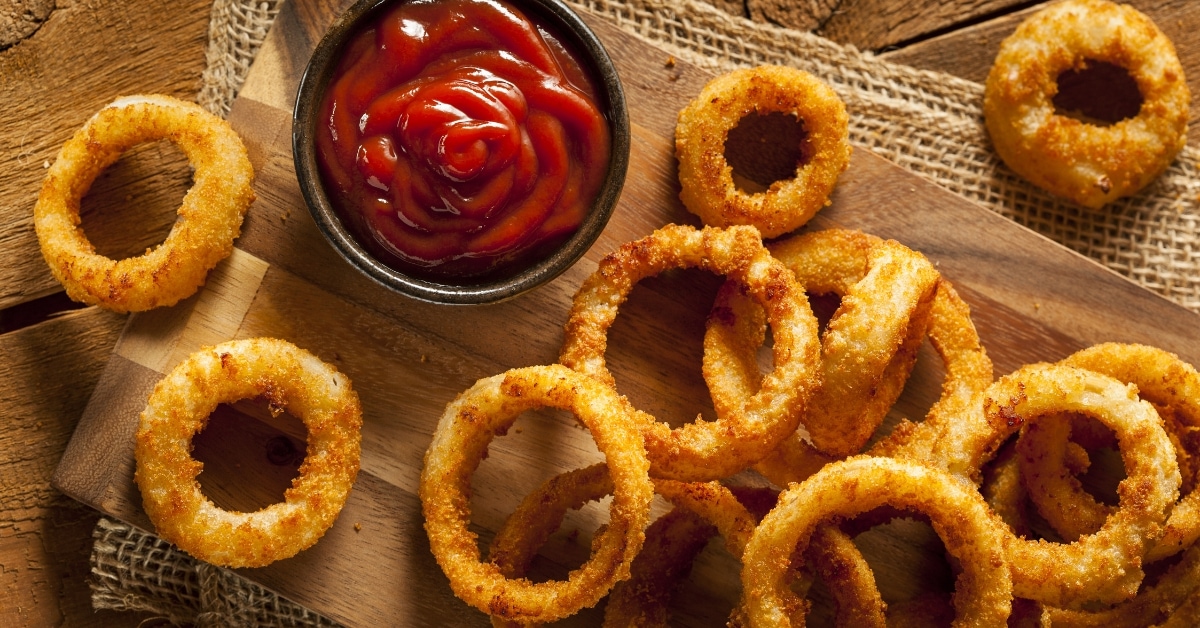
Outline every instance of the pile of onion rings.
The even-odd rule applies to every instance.
[[[548,597],[552,612],[532,605],[538,594],[512,593],[535,553],[560,524],[566,511],[615,492],[609,467],[601,464],[558,476],[525,499],[494,539],[489,563],[480,563],[460,505],[454,516],[430,516],[435,502],[465,503],[449,495],[425,503],[431,543],[457,594],[504,625],[529,624],[562,617],[595,603],[612,588],[605,625],[666,624],[672,592],[707,539],[719,533],[730,555],[743,561],[744,598],[730,617],[734,625],[803,625],[808,607],[802,596],[815,576],[828,582],[840,624],[880,625],[893,619],[874,584],[874,575],[840,522],[881,505],[924,512],[965,571],[959,574],[954,610],[962,622],[999,621],[1018,609],[1022,618],[1053,614],[1085,621],[1100,611],[1132,615],[1160,601],[1183,607],[1200,589],[1187,584],[1188,566],[1170,570],[1164,578],[1143,588],[1144,563],[1194,545],[1190,492],[1179,505],[1180,459],[1191,460],[1195,419],[1190,410],[1200,397],[1195,370],[1164,351],[1127,345],[1102,345],[1053,364],[1032,364],[992,382],[992,367],[962,299],[922,256],[893,242],[845,230],[806,233],[761,249],[756,240],[736,264],[730,248],[755,234],[749,230],[669,226],[608,256],[579,290],[566,330],[562,362],[577,371],[571,392],[599,395],[608,415],[580,419],[594,433],[620,426],[647,459],[642,479],[677,508],[627,545],[649,544],[642,550],[606,556],[612,577],[590,592]],[[913,364],[906,348],[928,338],[947,368],[941,396],[921,422],[903,422],[875,444],[858,435],[846,462],[841,452],[821,452],[801,431],[830,375],[808,375],[815,388],[800,408],[797,430],[768,450],[753,432],[712,428],[762,393],[767,381],[755,358],[767,325],[762,306],[747,298],[746,277],[778,277],[777,263],[800,287],[778,282],[784,291],[836,292],[844,301],[822,333],[819,362],[839,348],[831,336],[858,347],[885,346],[824,372],[865,382],[874,395],[846,393],[850,421],[870,417],[868,425],[839,426],[848,433],[872,433],[897,396]],[[655,271],[692,265],[732,276],[718,292],[705,341],[705,373],[719,421],[680,427],[708,430],[706,455],[722,469],[706,477],[699,462],[679,467],[681,446],[667,445],[669,428],[619,396],[604,365],[605,331],[635,282]],[[1017,442],[993,468],[987,465],[1010,438],[1036,438],[1068,416],[1088,417],[1108,427],[1089,435],[1089,443],[1110,432],[1127,470],[1116,509],[1103,508],[1102,524],[1068,542],[1036,540],[1025,524],[1027,492],[1021,454],[1034,444]],[[449,406],[428,459],[451,460],[426,469],[422,497],[465,483],[493,434],[504,431],[514,411],[492,411],[493,401],[474,401],[475,388]],[[722,482],[752,467],[785,491],[757,514],[739,501],[746,491]],[[897,604],[895,620],[914,622],[946,602],[937,596]],[[648,522],[647,512],[627,508],[599,537],[607,540],[613,527],[634,534],[625,517],[643,517],[639,534]],[[875,325],[839,323],[839,317],[870,316]],[[506,402],[532,408],[534,398],[524,393]],[[812,315],[797,299],[782,311]],[[777,453],[784,442],[794,442],[795,457]],[[1164,426],[1172,421],[1187,431],[1169,434]],[[1079,470],[1077,462],[1061,462],[1067,470]]]
[[[197,558],[225,567],[258,567],[292,556],[314,544],[334,522],[348,496],[359,469],[362,416],[359,400],[347,377],[309,352],[281,339],[260,338],[222,343],[193,353],[157,384],[140,419],[135,445],[136,481],[142,493],[144,508],[159,535]],[[196,479],[203,465],[191,457],[192,437],[203,429],[216,405],[250,398],[264,398],[273,409],[287,410],[303,421],[308,430],[306,455],[283,501],[249,514],[220,509],[204,496]]]
[[[255,196],[251,186],[255,176],[244,145],[228,123],[195,105],[160,94],[120,98],[97,112],[63,147],[47,173],[34,210],[34,222],[42,253],[52,272],[73,300],[121,312],[132,312],[172,305],[196,292],[216,264],[230,255],[244,215]],[[135,144],[164,139],[174,142],[185,154],[194,169],[193,184],[179,208],[177,220],[163,243],[140,256],[116,261],[97,254],[80,226],[80,201],[98,175]]]
[[[1200,377],[1194,368],[1162,350],[1134,345],[1098,345],[1057,362],[1026,365],[997,380],[965,300],[922,254],[893,241],[850,230],[810,231],[766,244],[754,226],[666,226],[604,257],[573,298],[558,365],[514,370],[482,381],[448,406],[428,452],[421,487],[431,545],[456,594],[503,626],[532,625],[573,614],[609,594],[605,626],[668,625],[670,599],[709,539],[719,535],[728,554],[741,562],[742,597],[728,620],[735,626],[805,625],[811,604],[805,599],[815,579],[825,580],[840,625],[922,625],[936,617],[953,617],[953,625],[1058,624],[1124,626],[1164,621],[1185,622],[1200,613],[1199,555]],[[697,268],[726,277],[707,318],[702,369],[718,419],[670,426],[621,397],[605,362],[608,330],[637,282],[676,268]],[[494,434],[505,432],[517,413],[543,404],[568,409],[591,431],[608,462],[556,475],[525,498],[494,537],[488,562],[480,562],[474,535],[467,531],[469,479]],[[853,535],[908,510],[924,514],[952,557],[956,590],[886,604]],[[527,583],[529,563],[571,510],[614,494],[610,521],[592,541],[593,557],[564,582]],[[919,421],[900,420],[887,435],[879,433],[914,368],[919,346],[927,340],[945,366],[941,394]],[[1087,447],[1117,447],[1126,471],[1110,507],[1085,492],[1075,476],[1091,464]],[[836,294],[841,303],[822,331],[808,303],[806,295]],[[674,507],[651,524],[647,509],[653,491]],[[773,363],[765,374],[758,361],[770,328]],[[762,486],[745,487],[746,474],[758,473]],[[559,381],[553,404],[540,391]],[[621,552],[611,548],[615,534],[624,540]]]

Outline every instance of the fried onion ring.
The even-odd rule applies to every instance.
[[[676,130],[676,151],[682,188],[680,197],[686,208],[711,226],[754,225],[766,237],[776,237],[802,226],[819,210],[830,203],[829,196],[839,175],[847,168],[852,150],[848,141],[848,115],[843,103],[834,91],[814,76],[797,69],[781,66],[761,66],[731,72],[713,79],[679,115]],[[733,169],[725,159],[725,146],[728,134],[744,118],[753,113],[778,113],[794,115],[803,125],[809,159],[797,165],[794,178],[774,182],[766,192],[749,194],[737,188],[733,180]]]
[[[1062,363],[1097,372],[1136,386],[1139,395],[1160,410],[1177,456],[1185,458],[1200,453],[1185,446],[1194,442],[1193,432],[1200,429],[1200,375],[1195,368],[1167,351],[1144,345],[1108,343],[1087,348],[1065,359]],[[1031,500],[1058,533],[1069,539],[1093,532],[1101,526],[1114,509],[1098,502],[1082,488],[1066,463],[1070,425],[1060,421],[1052,431],[1022,435],[1021,442],[1023,454],[1022,467]],[[1194,544],[1200,536],[1200,494],[1192,487],[1171,510],[1163,536],[1147,554],[1144,560],[1152,562],[1174,554]]]
[[[687,509],[677,507],[655,521],[646,531],[646,541],[641,552],[633,562],[631,578],[615,586],[606,605],[603,627],[609,628],[640,627],[669,627],[669,603],[676,590],[688,576],[695,558],[717,532],[716,528],[702,517]]]
[[[1018,596],[1057,606],[1075,606],[1091,601],[1117,603],[1134,595],[1142,578],[1141,559],[1161,530],[1168,508],[1176,499],[1181,479],[1170,442],[1152,405],[1138,398],[1133,388],[1104,375],[1065,365],[1036,364],[1027,366],[995,382],[964,412],[944,422],[932,443],[918,448],[920,461],[946,470],[964,480],[977,483],[982,465],[994,455],[996,448],[1023,426],[1046,416],[1074,412],[1090,416],[1111,428],[1117,437],[1128,476],[1118,486],[1119,507],[1099,531],[1069,544],[1030,541],[1006,534],[1006,548],[1013,567],[1014,590]],[[900,448],[896,453],[902,457],[912,452]]]
[[[515,369],[481,380],[446,406],[427,452],[419,490],[432,552],[458,598],[494,617],[527,623],[553,621],[595,604],[616,582],[628,578],[630,564],[642,546],[653,489],[648,473],[649,464],[638,428],[627,402],[605,384],[559,365]],[[570,411],[591,431],[598,448],[605,456],[613,488],[610,524],[593,541],[591,558],[581,567],[571,572],[567,580],[538,583],[508,578],[495,563],[481,562],[475,534],[468,529],[470,479],[495,435],[504,432],[523,411],[547,406]]]
[[[801,421],[814,447],[835,458],[860,452],[903,389],[925,335],[939,274],[923,256],[896,242],[850,230],[832,229],[799,235],[769,246],[771,253],[795,273],[798,283],[809,293],[839,295],[842,302],[822,333],[821,381]],[[731,284],[721,288],[707,322],[703,371],[719,413],[758,387],[756,353],[766,334],[761,318]],[[781,443],[775,451],[755,467],[782,487],[795,478],[787,477],[812,457],[799,431]],[[725,382],[727,372],[735,379]]]
[[[193,556],[213,564],[228,567],[258,567],[292,556],[314,544],[332,525],[347,498],[359,469],[361,416],[360,402],[346,377],[314,355],[283,340],[262,338],[233,341],[202,349],[185,359],[157,384],[140,419],[135,448],[136,480],[143,497],[144,507],[158,534]],[[287,409],[307,425],[307,453],[283,501],[251,513],[228,512],[217,507],[203,495],[196,479],[204,465],[191,457],[192,437],[203,429],[218,404],[250,398],[265,398],[272,408]]]
[[[963,570],[957,579],[954,601],[959,625],[1003,625],[1010,613],[1013,583],[1004,552],[1002,526],[978,493],[946,473],[931,468],[893,459],[862,456],[833,463],[801,483],[792,486],[781,494],[778,505],[763,519],[748,543],[743,559],[744,602],[751,626],[790,626],[804,620],[793,617],[794,610],[804,605],[786,586],[789,561],[780,558],[794,555],[794,548],[807,546],[817,526],[831,518],[851,517],[886,504],[916,510],[928,515],[934,529],[943,540],[950,554],[958,558]]]
[[[1191,599],[1200,598],[1200,546],[1193,545],[1185,551],[1180,561],[1169,568],[1154,585],[1142,589],[1135,598],[1104,610],[1090,612],[1050,608],[1046,608],[1046,617],[1054,627],[1075,628],[1113,628],[1138,627],[1154,625],[1171,625],[1168,620],[1180,621],[1179,625],[1194,625],[1197,618],[1195,611],[1185,612],[1181,608]]]
[[[948,281],[942,276],[935,297],[928,334],[931,343],[945,365],[946,373],[940,397],[920,423],[902,420],[887,437],[868,450],[871,455],[896,457],[944,467],[946,457],[941,448],[953,448],[961,426],[959,417],[972,411],[978,395],[993,383],[993,365],[982,344],[970,316],[970,308]],[[960,466],[951,471],[966,474],[976,485],[982,481],[982,471],[977,467]]]
[[[986,125],[999,156],[1017,174],[1052,193],[1095,209],[1116,199],[1136,193],[1165,170],[1185,144],[1191,94],[1173,44],[1150,19],[1129,5],[1119,5],[1103,0],[1068,0],[1050,5],[1027,19],[1002,44],[987,79],[984,104]],[[1057,114],[1052,99],[1058,92],[1058,76],[1067,71],[1084,69],[1095,60],[1124,68],[1136,83],[1143,99],[1138,115],[1103,127]]]
[[[806,551],[805,574],[793,574],[795,591],[806,591],[814,572],[829,585],[836,607],[837,625],[842,626],[884,626],[884,606],[875,582],[873,572],[849,535],[834,525],[818,525]],[[729,554],[740,561],[760,519],[776,504],[777,492],[770,488],[728,487],[716,482],[688,483],[666,480],[655,480],[656,490],[678,507],[694,512],[713,525],[722,537]],[[619,590],[614,590],[606,616],[606,626],[646,625],[629,619],[639,616],[633,613],[614,614],[611,608]],[[730,625],[746,625],[746,613],[744,599],[731,616]],[[632,578],[621,585],[628,589],[640,586],[653,589],[662,586]],[[665,599],[642,607],[643,613],[665,606]],[[796,610],[802,617],[807,607]],[[609,618],[620,618],[615,624]]]
[[[698,420],[675,429],[644,412],[634,411],[641,424],[655,477],[688,481],[703,481],[728,477],[760,459],[797,428],[805,405],[818,380],[819,351],[817,323],[802,289],[796,283],[791,272],[767,251],[754,227],[737,226],[723,229],[668,225],[640,240],[626,244],[600,262],[598,269],[583,283],[570,310],[560,362],[611,386],[615,381],[605,364],[607,332],[636,282],[670,268],[698,268],[728,277],[742,285],[766,309],[774,340],[774,370],[765,376],[757,393],[742,399],[735,410],[724,413],[714,422]]]
[[[230,254],[244,215],[255,196],[251,188],[254,174],[244,146],[229,124],[195,105],[163,95],[122,97],[99,111],[64,145],[48,171],[34,209],[34,223],[43,256],[53,274],[73,300],[123,313],[171,305],[195,293],[205,280],[208,272]],[[98,255],[80,226],[80,201],[98,175],[135,144],[168,138],[185,153],[194,169],[193,182],[178,211],[178,218],[164,242],[143,255],[117,261]]]

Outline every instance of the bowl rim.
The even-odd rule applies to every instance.
[[[340,15],[327,30],[313,51],[298,85],[293,113],[292,144],[295,173],[306,205],[318,228],[340,256],[376,283],[419,300],[435,303],[461,305],[494,303],[513,298],[549,282],[575,264],[595,242],[613,214],[625,181],[630,149],[630,128],[624,91],[614,63],[600,40],[577,13],[560,0],[504,0],[514,6],[539,18],[580,57],[579,61],[595,79],[601,108],[610,126],[611,150],[607,172],[589,212],[575,233],[552,254],[539,262],[508,278],[477,284],[454,285],[413,277],[391,268],[375,258],[357,242],[341,221],[329,200],[320,177],[315,146],[316,117],[329,80],[336,67],[337,54],[363,18],[368,18],[384,7],[411,0],[358,0]]]

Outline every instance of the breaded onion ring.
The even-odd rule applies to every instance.
[[[801,420],[815,448],[835,458],[860,452],[903,389],[926,331],[939,274],[925,257],[898,243],[850,230],[832,229],[799,235],[769,246],[771,253],[793,271],[799,284],[811,294],[836,294],[842,298],[840,306],[826,326],[821,339],[822,380]],[[755,357],[766,333],[761,316],[731,284],[721,289],[707,321],[703,371],[719,413],[758,387]],[[791,471],[803,466],[802,461],[812,459],[803,436],[795,432],[755,468],[783,487]]]
[[[653,491],[645,449],[628,403],[605,384],[559,365],[519,368],[480,380],[447,406],[427,451],[419,488],[432,552],[458,598],[493,617],[529,623],[556,620],[595,604],[616,582],[629,577],[629,565],[642,546]],[[570,411],[590,430],[600,451],[604,454],[614,491],[610,523],[593,541],[591,558],[565,580],[533,584],[527,580],[507,578],[497,564],[481,562],[475,534],[468,529],[470,479],[496,433],[503,433],[523,411],[547,406]]]
[[[195,293],[213,267],[230,254],[244,215],[255,196],[251,188],[254,174],[243,143],[227,122],[192,104],[166,96],[152,95],[120,98],[96,113],[63,147],[46,176],[34,210],[34,222],[42,253],[52,272],[72,299],[119,312],[142,311],[175,303]],[[141,256],[116,261],[97,254],[80,226],[80,201],[98,175],[135,144],[162,139],[173,141],[186,155],[194,169],[193,182],[178,211],[178,218],[164,242]]]
[[[943,276],[939,281],[931,314],[928,336],[946,369],[941,395],[920,423],[902,420],[887,437],[868,450],[871,455],[896,457],[938,466],[944,465],[941,448],[954,446],[960,416],[971,411],[980,393],[993,383],[993,366],[970,317],[970,308]],[[980,469],[959,468],[957,472],[965,472],[977,485],[981,480]]]
[[[1181,608],[1190,600],[1200,598],[1200,546],[1193,545],[1185,551],[1180,561],[1169,568],[1154,585],[1143,588],[1135,598],[1112,607],[1098,611],[1079,611],[1051,608],[1046,608],[1046,617],[1055,628],[1118,628],[1163,625],[1195,626],[1199,617],[1194,610],[1187,611]],[[1173,624],[1166,620],[1173,620],[1180,623]]]
[[[819,354],[817,323],[802,289],[796,283],[791,272],[767,251],[754,227],[739,226],[722,229],[668,225],[640,240],[626,244],[605,258],[577,292],[568,318],[560,362],[611,386],[615,381],[605,364],[607,332],[636,282],[670,268],[698,268],[726,276],[744,286],[755,301],[766,309],[773,336],[774,370],[765,376],[760,389],[713,422],[698,420],[675,429],[644,412],[634,411],[641,424],[655,477],[698,482],[727,477],[757,461],[795,430],[818,377]]]
[[[804,592],[811,583],[813,572],[826,582],[833,596],[836,607],[837,626],[884,626],[884,606],[875,582],[873,572],[849,535],[834,525],[817,526],[805,554],[804,574],[792,574],[794,590]],[[777,492],[770,488],[728,487],[716,482],[686,483],[668,480],[655,480],[656,490],[679,508],[693,512],[714,526],[723,539],[728,553],[740,561],[760,519],[776,504]],[[655,625],[640,622],[643,616],[665,617],[666,599],[647,600],[643,597],[640,606],[628,600],[619,602],[621,611],[613,612],[613,604],[621,590],[619,586],[610,598],[605,627]],[[667,572],[671,568],[656,561],[654,569],[621,584],[627,591],[642,588],[656,590],[664,585],[646,581],[654,574]],[[746,625],[745,601],[734,610],[730,620],[730,626]],[[801,615],[808,610],[796,609]]]
[[[1097,208],[1116,199],[1136,193],[1164,171],[1185,144],[1191,94],[1173,44],[1150,19],[1129,5],[1119,5],[1103,0],[1068,0],[1050,5],[1027,19],[1003,42],[986,82],[984,111],[987,127],[998,154],[1013,171],[1045,190],[1088,207]],[[1104,127],[1056,114],[1052,99],[1058,91],[1058,78],[1063,72],[1083,69],[1093,60],[1125,68],[1136,83],[1144,101],[1137,116]]]
[[[679,177],[682,184],[681,198],[686,208],[711,226],[754,225],[766,237],[776,237],[802,226],[820,209],[829,204],[829,197],[838,177],[848,166],[851,149],[848,140],[848,116],[843,103],[834,91],[814,76],[794,68],[779,66],[761,66],[756,68],[736,70],[713,79],[679,115],[676,130],[676,152],[679,162]],[[778,113],[794,115],[803,125],[809,158],[798,165],[793,178],[774,182],[766,192],[748,195],[736,187],[732,177],[732,168],[725,159],[725,146],[728,134],[744,118],[753,113]]]
[[[980,491],[985,500],[997,515],[1017,537],[1028,537],[1030,533],[1029,516],[1027,494],[1021,478],[1021,467],[1014,440],[1010,439],[1001,448],[993,460],[984,468]],[[1040,420],[1035,426],[1044,422]]]
[[[830,464],[815,475],[781,493],[778,505],[764,518],[750,539],[743,557],[744,603],[751,626],[790,626],[801,621],[791,615],[804,604],[786,587],[789,562],[795,548],[805,548],[818,525],[832,518],[851,517],[887,504],[928,514],[933,527],[963,569],[956,581],[955,607],[957,614],[956,625],[1003,625],[1010,613],[1013,585],[1003,546],[1002,526],[978,493],[946,473],[923,466],[893,459],[861,456]]]
[[[262,338],[227,342],[198,351],[179,364],[157,384],[140,419],[135,448],[136,481],[142,493],[144,507],[158,534],[193,556],[213,564],[228,567],[258,567],[292,556],[314,544],[332,525],[347,498],[359,469],[361,416],[359,400],[346,377],[314,355],[283,340]],[[204,465],[191,457],[192,437],[203,429],[218,404],[250,398],[265,398],[272,408],[287,410],[307,425],[307,452],[297,475],[282,501],[252,513],[228,512],[217,507],[203,495],[196,479]]]
[[[1200,375],[1193,366],[1165,350],[1143,345],[1108,343],[1087,348],[1063,360],[1064,364],[1095,371],[1135,386],[1140,397],[1154,404],[1163,416],[1168,435],[1173,436],[1174,452],[1178,457],[1187,458],[1200,452],[1188,448],[1185,444],[1194,444],[1191,432],[1200,429]],[[1042,515],[1064,538],[1071,539],[1096,531],[1113,511],[1112,507],[1098,502],[1084,490],[1065,459],[1071,431],[1069,422],[1059,421],[1050,429],[1021,435],[1022,470],[1029,488],[1029,496]],[[1152,562],[1174,554],[1194,544],[1200,536],[1200,495],[1193,486],[1171,510],[1163,535],[1145,557],[1146,562]]]
[[[1102,374],[1062,365],[1035,364],[1027,366],[995,382],[963,413],[943,421],[937,437],[914,452],[902,446],[892,452],[901,458],[913,454],[921,461],[946,470],[965,481],[977,482],[982,465],[992,457],[997,447],[1020,428],[1043,417],[1072,412],[1087,415],[1110,427],[1117,436],[1127,475],[1118,487],[1119,507],[1099,531],[1069,544],[1030,541],[1006,534],[1006,549],[1012,566],[1015,595],[1056,606],[1075,606],[1091,601],[1115,603],[1133,596],[1142,578],[1141,559],[1160,532],[1169,507],[1176,500],[1181,479],[1170,442],[1152,405],[1138,398],[1135,389]]]
[[[615,584],[606,607],[604,625],[608,627],[666,625],[667,605],[675,589],[690,570],[693,558],[719,530],[702,515],[715,515],[717,511],[700,508],[698,513],[681,506],[656,520],[646,531],[645,542],[630,567],[631,578]],[[524,498],[497,533],[492,542],[489,558],[509,579],[523,577],[536,553],[561,525],[567,510],[578,509],[588,502],[600,499],[612,493],[612,484],[605,465],[600,464],[556,475]],[[712,517],[737,533],[732,546],[739,555],[756,522],[730,495],[733,504],[721,503],[731,514],[727,518]],[[679,495],[693,485],[667,481],[656,481],[656,487],[686,503],[687,497]],[[498,628],[539,625],[509,621],[493,616],[492,623]]]
[[[646,541],[641,552],[633,562],[631,579],[620,583],[614,588],[605,607],[604,628],[644,627],[669,627],[669,603],[676,591],[691,571],[693,561],[717,532],[716,528],[700,516],[685,508],[677,507],[655,521],[646,531]]]

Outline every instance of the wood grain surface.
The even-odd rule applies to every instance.
[[[317,545],[293,558],[241,573],[298,602],[351,625],[486,625],[486,618],[454,598],[429,553],[415,492],[425,450],[444,405],[477,379],[517,366],[555,362],[571,296],[602,255],[669,222],[697,223],[679,204],[672,143],[675,114],[711,76],[694,67],[664,65],[666,55],[600,20],[590,20],[616,61],[626,87],[633,137],[629,179],[612,223],[584,260],[557,280],[515,300],[484,307],[446,307],[416,302],[374,285],[339,259],[305,214],[290,155],[291,96],[305,59],[333,12],[300,0],[284,9],[230,116],[252,152],[259,196],[244,226],[237,253],[215,270],[203,292],[179,306],[132,317],[53,479],[56,487],[91,506],[136,525],[149,527],[133,478],[132,437],[138,411],[159,376],[201,344],[230,338],[266,335],[287,338],[333,363],[351,378],[364,403],[363,467],[351,499],[337,522]],[[927,254],[971,303],[980,333],[1001,374],[1032,360],[1054,360],[1088,344],[1108,340],[1147,342],[1178,352],[1191,362],[1200,359],[1197,316],[1064,249],[860,149],[815,227],[846,226],[897,239]],[[611,333],[608,360],[620,390],[637,406],[673,424],[713,414],[699,371],[702,325],[719,279],[694,270],[643,281],[635,290]],[[472,498],[474,528],[485,542],[523,494],[550,476],[600,459],[589,435],[560,412],[537,412],[521,418],[508,437],[497,439],[475,477]],[[269,503],[289,476],[253,448],[303,440],[303,429],[293,421],[280,424],[251,402],[225,408],[201,452],[238,451],[236,465],[216,455],[201,478],[218,504]],[[886,596],[910,594],[924,582],[944,582],[935,540],[900,523],[866,542]],[[710,625],[727,614],[738,594],[737,565],[715,546],[703,554],[675,616],[684,625]],[[559,575],[586,556],[588,535],[606,516],[599,507],[583,510],[544,551],[538,574]],[[939,392],[941,370],[927,346],[891,420],[920,417]],[[591,609],[566,624],[593,625],[600,611]],[[829,605],[818,597],[816,619],[828,619]]]
[[[107,0],[7,3],[0,10],[0,177],[0,317],[5,332],[0,339],[0,475],[0,626],[93,626],[136,625],[145,614],[93,611],[88,587],[91,532],[100,514],[50,487],[50,477],[127,319],[95,308],[66,313],[28,328],[23,326],[62,306],[62,298],[42,298],[61,291],[42,259],[33,231],[32,210],[48,162],[53,160],[60,146],[94,111],[121,94],[156,91],[194,99],[203,67],[211,0],[151,0],[140,2]],[[101,250],[118,256],[136,253],[163,239],[191,178],[184,159],[172,146],[155,144],[134,150],[102,175],[84,202],[84,224]]]
[[[0,181],[0,195],[8,213],[0,228],[0,308],[61,290],[38,253],[31,212],[46,168],[64,142],[97,110],[120,95],[151,91],[192,99],[199,89],[207,36],[208,0],[155,0],[128,4],[109,0],[91,3],[62,3],[31,36],[0,54],[0,76],[3,80],[4,124],[0,124],[0,160],[7,165]],[[98,234],[96,241],[110,244],[109,252],[137,253],[163,238],[191,178],[185,160],[177,150],[149,148],[161,151],[151,160],[126,159],[131,164],[108,172],[85,207]],[[134,225],[149,222],[148,228],[104,228],[103,224],[123,219]],[[115,187],[123,188],[121,195],[103,193]]]

